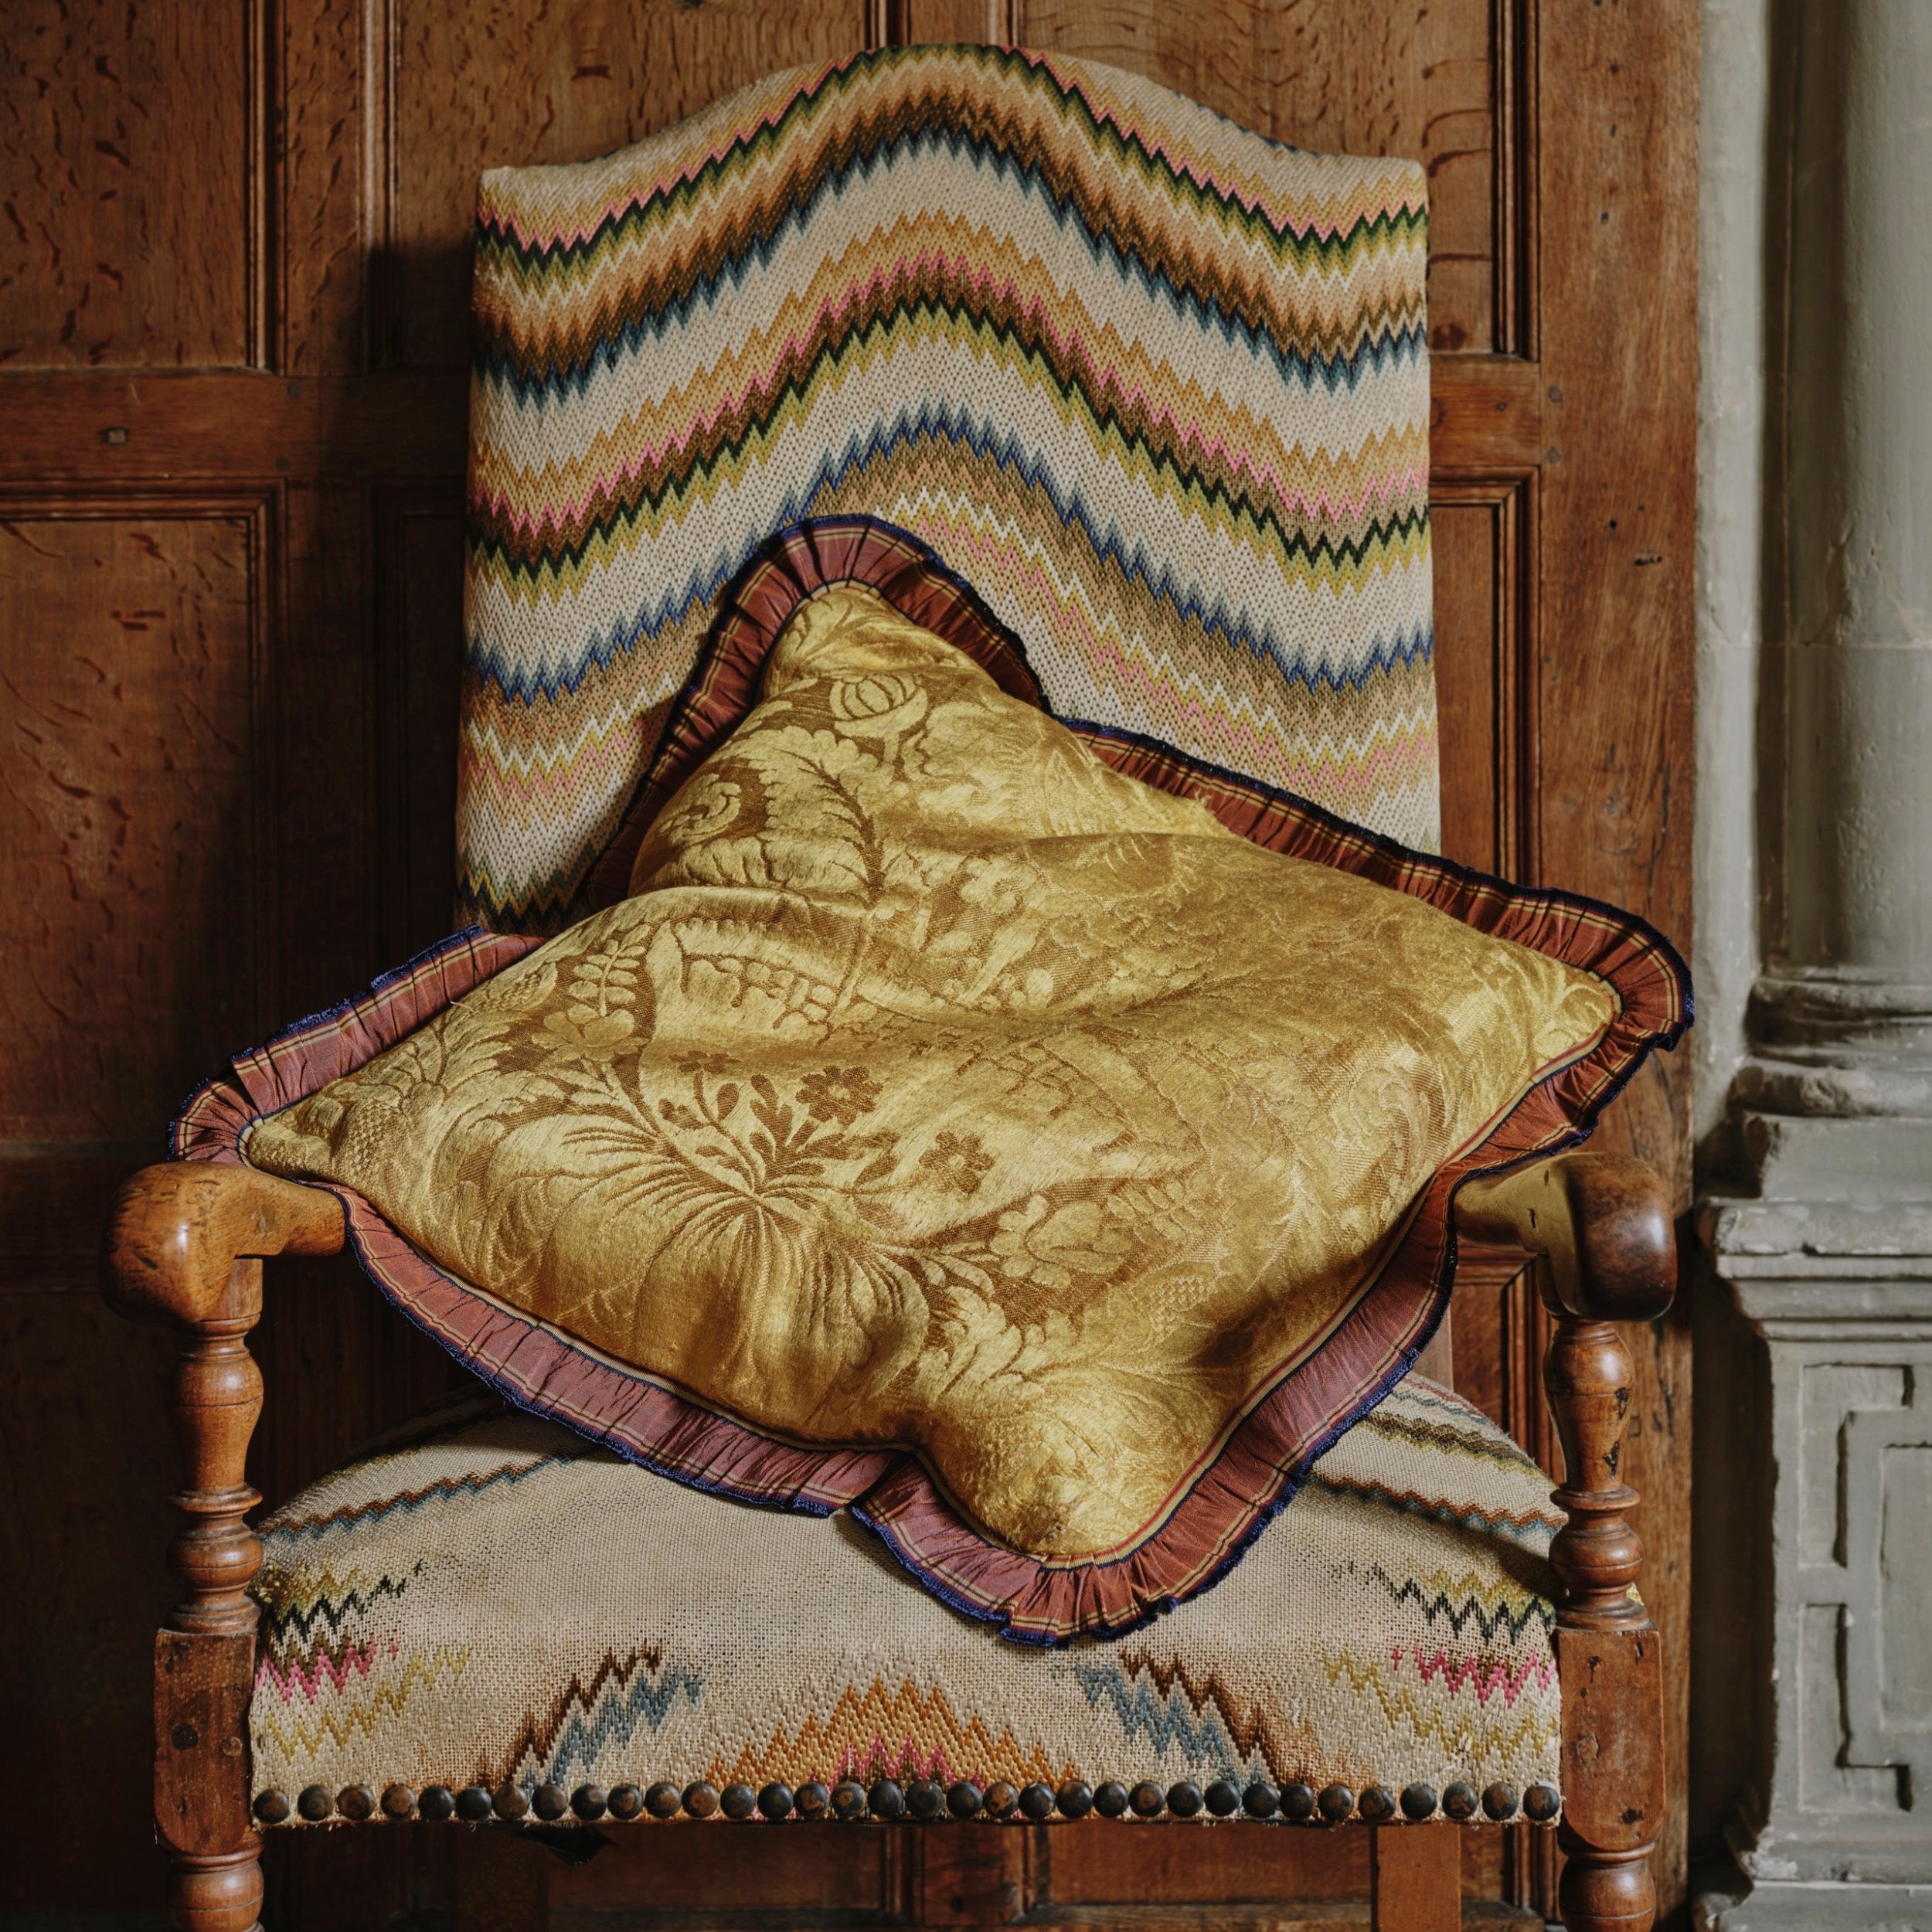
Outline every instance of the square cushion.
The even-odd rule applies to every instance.
[[[251,1712],[254,1786],[264,1817],[328,1811],[344,1787],[500,1791],[638,1787],[928,1778],[978,1784],[1231,1781],[1434,1791],[1556,1784],[1560,1712],[1548,1543],[1558,1524],[1546,1478],[1491,1423],[1451,1393],[1413,1376],[1315,1464],[1304,1492],[1218,1587],[1122,1642],[1045,1651],[1013,1645],[906,1583],[864,1531],[747,1507],[659,1480],[553,1424],[476,1402],[430,1420],[291,1498],[263,1524],[261,1651]]]
[[[1165,790],[1137,782],[1030,702],[1016,645],[912,621],[935,582],[910,539],[869,526],[800,531],[790,581],[815,561],[818,587],[773,608],[760,675],[740,675],[739,617],[770,598],[750,580],[666,740],[665,798],[636,863],[636,893],[470,990],[447,975],[481,955],[466,940],[412,976],[444,972],[447,1012],[384,992],[270,1049],[281,1104],[254,1088],[190,1107],[182,1148],[325,1180],[342,1196],[364,1260],[413,1315],[504,1391],[686,1481],[815,1512],[852,1503],[930,1588],[1033,1642],[1130,1628],[1222,1574],[1328,1442],[1392,1385],[1433,1326],[1452,1259],[1447,1202],[1461,1173],[1568,1138],[1681,1012],[1668,952],[1633,921],[1483,882],[1329,827],[1306,808],[1146,760]],[[734,682],[749,707],[727,732]]]

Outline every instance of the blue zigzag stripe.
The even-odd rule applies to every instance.
[[[923,440],[964,443],[975,456],[1016,474],[1026,486],[1045,496],[1064,524],[1078,526],[1097,556],[1189,622],[1250,656],[1270,662],[1287,680],[1311,689],[1359,689],[1371,677],[1432,656],[1433,628],[1373,645],[1368,661],[1354,668],[1305,665],[1291,641],[1259,631],[1219,598],[1206,604],[1178,580],[1178,573],[1136,543],[1130,549],[1111,519],[1094,514],[1073,487],[1062,488],[1049,475],[1044,456],[1026,454],[1016,434],[997,433],[989,423],[961,421],[953,410],[923,404],[900,410],[892,420],[849,442],[844,456],[827,456],[808,482],[784,498],[770,524],[779,529],[811,516],[821,498],[838,489],[851,474]],[[712,568],[642,607],[626,631],[594,633],[568,668],[513,665],[474,631],[467,638],[468,669],[496,685],[509,701],[533,703],[572,694],[593,670],[603,671],[701,606],[708,607],[769,535],[763,530],[740,541]],[[1310,554],[1337,554],[1324,540]]]
[[[1426,1503],[1413,1497],[1399,1496],[1385,1487],[1326,1478],[1317,1471],[1308,1476],[1307,1486],[1321,1489],[1354,1502],[1368,1501],[1402,1514],[1414,1515],[1448,1526],[1469,1529],[1485,1536],[1505,1538],[1539,1555],[1546,1554],[1555,1532],[1549,1525],[1536,1522],[1522,1526],[1500,1514],[1490,1514],[1473,1506],[1458,1509],[1444,1502]]]
[[[1145,1735],[1158,1754],[1177,1748],[1189,1766],[1206,1765],[1231,1777],[1243,1768],[1217,1716],[1206,1713],[1196,1719],[1188,1709],[1185,1696],[1172,1692],[1163,1700],[1150,1683],[1131,1684],[1117,1665],[1082,1665],[1077,1666],[1080,1682],[1091,1707],[1098,1709],[1104,1701],[1111,1706],[1128,1741]]]
[[[621,1696],[607,1689],[587,1723],[584,1713],[573,1713],[559,1735],[552,1753],[547,1776],[553,1781],[567,1784],[569,1770],[580,1764],[587,1770],[608,1746],[628,1744],[642,1723],[654,1732],[661,1728],[681,1690],[695,1708],[699,1703],[702,1689],[702,1675],[682,1665],[671,1667],[660,1682],[653,1682],[641,1662]],[[533,1790],[544,1777],[535,1772],[526,1776],[526,1789]]]
[[[546,1469],[576,1460],[573,1456],[546,1457],[526,1464],[507,1467],[481,1475],[456,1478],[417,1492],[381,1498],[354,1509],[334,1512],[323,1518],[273,1526],[261,1532],[265,1551],[272,1551],[281,1543],[298,1543],[305,1539],[318,1539],[340,1529],[380,1522],[396,1513],[413,1515],[430,1504],[451,1502],[461,1494],[478,1494],[502,1484],[515,1484]]]

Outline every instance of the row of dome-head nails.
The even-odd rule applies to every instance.
[[[1355,1816],[1373,1825],[1403,1818],[1419,1823],[1440,1814],[1454,1821],[1506,1821],[1520,1813],[1534,1823],[1552,1822],[1560,1811],[1560,1794],[1549,1784],[1533,1784],[1520,1796],[1507,1782],[1492,1782],[1479,1795],[1468,1782],[1451,1782],[1440,1795],[1427,1783],[1411,1783],[1397,1797],[1371,1784],[1359,1794],[1338,1782],[1317,1790],[1298,1781],[1279,1787],[1258,1778],[1242,1787],[1230,1780],[1128,1786],[1110,1779],[1094,1787],[1076,1778],[1060,1784],[994,1783],[880,1779],[869,1787],[849,1778],[830,1787],[815,1779],[794,1787],[774,1781],[754,1791],[747,1783],[634,1785],[580,1785],[570,1793],[549,1781],[533,1787],[430,1785],[420,1793],[400,1783],[386,1787],[379,1799],[370,1787],[352,1784],[333,1794],[319,1784],[305,1787],[292,1804],[281,1790],[264,1790],[254,1801],[255,1815],[264,1824],[281,1824],[294,1814],[308,1821],[407,1818],[556,1821],[570,1813],[580,1820],[691,1818],[862,1819],[1023,1818],[1036,1823],[1050,1818],[1197,1816],[1342,1822]]]

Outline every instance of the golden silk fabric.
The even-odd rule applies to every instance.
[[[439,1266],[503,1304],[791,1443],[913,1446],[965,1514],[1014,1549],[1068,1560],[1121,1549],[1161,1515],[1258,1396],[1315,1350],[1355,1304],[1437,1168],[1485,1132],[1539,1078],[1596,1044],[1617,1009],[1604,981],[1356,876],[1259,849],[1199,806],[1108,769],[1065,729],[866,588],[845,585],[801,606],[769,659],[760,702],[682,787],[645,839],[626,898],[509,966],[395,1047],[253,1128],[245,1151],[256,1165],[352,1188]]]

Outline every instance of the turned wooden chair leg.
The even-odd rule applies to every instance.
[[[255,1932],[264,1896],[259,1838],[251,1817],[248,1709],[253,1673],[257,1609],[246,1593],[260,1566],[262,1546],[245,1518],[260,1498],[243,1478],[246,1451],[262,1405],[262,1381],[244,1338],[260,1313],[261,1262],[236,1260],[225,1304],[190,1330],[180,1359],[173,1406],[185,1452],[188,1484],[174,1500],[189,1520],[171,1551],[174,1570],[189,1591],[155,1640],[155,1789],[157,1820],[172,1856],[168,1901],[177,1932]]]
[[[155,1639],[155,1818],[172,1859],[168,1900],[178,1932],[253,1932],[263,1899],[259,1838],[252,1821],[249,1714],[257,1612],[248,1592],[261,1563],[261,1544],[246,1519],[260,1498],[245,1480],[247,1451],[263,1404],[263,1381],[246,1342],[262,1311],[262,1256],[336,1252],[345,1238],[342,1211],[331,1196],[241,1168],[190,1161],[144,1169],[121,1189],[103,1233],[102,1289],[111,1304],[131,1319],[173,1327],[184,1337],[171,1406],[186,1474],[175,1502],[188,1520],[170,1555],[186,1593]]]
[[[1459,1827],[1451,1823],[1371,1826],[1371,1923],[1373,1932],[1460,1932],[1461,1921]]]
[[[1553,1637],[1561,1692],[1563,1815],[1559,1840],[1566,1855],[1558,1905],[1569,1932],[1651,1932],[1656,1910],[1650,1858],[1664,1808],[1663,1689],[1660,1638],[1634,1590],[1641,1570],[1642,1545],[1627,1518],[1638,1498],[1621,1476],[1624,1424],[1631,1397],[1631,1363],[1617,1324],[1655,1321],[1670,1307],[1676,1277],[1670,1206],[1659,1179],[1641,1164],[1615,1155],[1573,1153],[1468,1185],[1458,1204],[1459,1228],[1479,1239],[1513,1238],[1539,1257],[1539,1287],[1556,1326],[1544,1366],[1545,1390],[1564,1458],[1565,1481],[1553,1498],[1567,1519],[1553,1541],[1550,1560],[1565,1590]]]
[[[1641,1566],[1641,1544],[1625,1517],[1637,1495],[1617,1478],[1632,1366],[1618,1329],[1605,1321],[1577,1320],[1557,1308],[1558,1325],[1546,1363],[1546,1383],[1565,1455],[1567,1482],[1555,1495],[1570,1520],[1553,1542],[1552,1560],[1568,1588],[1554,1635],[1562,1696],[1564,1811],[1559,1840],[1566,1855],[1558,1904],[1570,1932],[1650,1932],[1657,1903],[1649,1859],[1663,1806],[1662,1689],[1660,1638],[1632,1591]]]
[[[230,1852],[205,1855],[172,1852],[167,1896],[173,1924],[182,1932],[257,1932],[264,1893],[258,1841]]]

